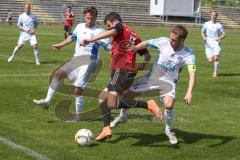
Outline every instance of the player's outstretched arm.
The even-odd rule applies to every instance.
[[[136,45],[131,47],[131,49],[133,52],[137,52],[139,50],[144,49],[148,47],[148,41],[144,41]]]
[[[90,43],[97,41],[101,39],[103,39],[113,36],[117,34],[117,31],[115,29],[111,29],[111,30],[106,31],[99,34],[93,38],[85,40],[80,43],[80,46],[85,46],[89,44]]]
[[[57,44],[55,44],[51,47],[55,50],[59,50],[63,47],[73,42],[72,38],[70,37],[72,36],[69,37],[63,41]]]
[[[187,103],[185,104],[190,104],[192,99],[192,94],[193,88],[195,84],[196,76],[196,71],[194,70],[189,70],[189,83],[186,95],[185,94],[184,101]]]

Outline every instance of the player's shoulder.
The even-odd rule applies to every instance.
[[[96,31],[97,32],[104,32],[105,30],[99,25],[95,25],[94,28]]]
[[[78,24],[77,24],[75,28],[85,28],[85,23],[80,23]]]
[[[223,25],[219,22],[218,22],[215,24],[219,27],[223,27]]]
[[[211,23],[211,21],[208,21],[204,23],[204,26],[209,26]]]
[[[22,12],[19,16],[19,18],[22,18],[26,15],[24,11],[23,14]]]
[[[166,44],[170,42],[170,39],[167,37],[159,37],[157,38],[149,40],[153,43],[166,43]]]
[[[184,46],[183,50],[184,52],[184,54],[191,56],[195,56],[193,51],[192,48],[188,47],[189,46]]]
[[[30,12],[29,16],[35,18],[37,16],[32,12]]]

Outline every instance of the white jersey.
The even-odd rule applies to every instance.
[[[149,47],[157,48],[159,50],[159,54],[158,58],[155,62],[155,64],[159,65],[164,69],[160,72],[163,72],[159,78],[163,80],[171,81],[172,82],[177,83],[178,77],[180,72],[185,65],[190,65],[195,67],[195,56],[192,50],[186,46],[184,46],[182,50],[175,52],[172,47],[170,43],[170,39],[166,37],[159,37],[161,38],[153,39],[152,39],[148,41]]]
[[[220,43],[217,39],[221,33],[223,36],[225,33],[223,27],[220,23],[216,22],[218,23],[214,23],[211,21],[207,21],[209,22],[205,22],[202,28],[201,32],[205,34],[207,38],[205,46],[209,48],[216,47],[220,47]]]
[[[84,40],[92,38],[105,31],[105,30],[98,25],[95,25],[95,26],[91,28],[87,28],[85,24],[86,23],[81,23],[77,25],[73,32],[72,37],[71,35],[72,40],[76,41],[75,53],[74,56],[86,55],[90,55],[93,57],[98,58],[99,47],[101,46],[106,50],[110,50],[111,46],[110,42],[108,38],[97,41],[89,44],[85,46],[80,46],[80,42]]]
[[[37,17],[31,12],[28,14],[26,14],[25,12],[23,13],[19,16],[17,26],[23,27],[27,27],[32,29],[37,27],[38,23]],[[20,32],[21,32],[20,36],[29,35],[30,35],[30,34],[26,32],[21,30]]]

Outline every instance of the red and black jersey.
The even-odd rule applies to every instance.
[[[65,24],[67,26],[72,26],[73,24],[73,20],[69,20],[68,18],[74,18],[73,12],[68,12],[68,10],[65,14],[65,19],[66,17]]]
[[[111,54],[110,59],[111,57],[111,63],[110,70],[112,74],[114,72],[116,68],[125,69],[130,70],[128,71],[136,72],[136,68],[135,64],[136,58],[136,53],[131,52],[131,51],[129,47],[132,45],[136,45],[142,42],[138,35],[133,31],[126,25],[121,23],[118,23],[112,28],[117,30],[117,35],[114,36],[112,40],[112,45]],[[137,51],[137,54],[143,55],[144,54],[147,52],[145,48],[144,50]]]

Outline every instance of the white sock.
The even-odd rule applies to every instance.
[[[214,62],[214,73],[218,73],[218,69],[219,61],[215,61],[217,62]]]
[[[171,130],[171,125],[174,118],[174,112],[173,107],[171,110],[165,109],[164,113],[166,126],[165,128],[165,132],[170,132]]]
[[[46,102],[50,104],[51,101],[54,95],[60,84],[60,81],[58,79],[54,78],[51,83],[48,90],[47,97],[45,98],[45,102]]]
[[[119,116],[121,118],[126,118],[127,117],[127,113],[128,109],[124,108],[121,108]]]
[[[17,53],[20,49],[17,45],[14,49],[13,53],[12,54],[13,57],[15,57]]]
[[[76,114],[81,114],[79,113],[83,112],[84,106],[84,97],[82,96],[77,96],[75,97],[76,101],[75,100],[76,108]]]
[[[33,50],[35,51],[34,52],[36,63],[39,63],[38,55],[39,53],[38,48]]]

